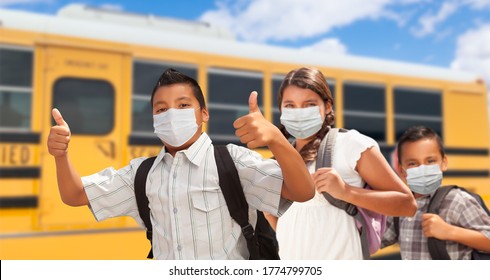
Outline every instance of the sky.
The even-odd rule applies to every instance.
[[[241,41],[259,43],[296,48],[303,48],[332,53],[347,54],[423,64],[468,71],[478,74],[490,86],[490,0],[239,0],[235,1],[219,0],[202,0],[198,1],[184,0],[137,1],[123,0],[80,0],[76,1],[64,0],[0,0],[0,7],[49,14],[54,14],[62,7],[71,3],[79,3],[91,6],[121,11],[197,21],[202,21],[226,27]]]

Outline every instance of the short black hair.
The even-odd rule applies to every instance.
[[[155,93],[160,87],[167,86],[175,84],[185,84],[191,86],[192,90],[202,109],[206,108],[205,100],[201,89],[199,85],[196,80],[172,68],[170,68],[165,70],[158,80],[156,84],[153,89],[151,97],[151,104],[153,107],[153,101]]]
[[[445,157],[445,153],[443,145],[442,140],[438,134],[432,129],[428,127],[422,126],[413,126],[406,130],[403,134],[398,141],[397,146],[397,151],[398,161],[401,165],[401,150],[404,143],[409,142],[415,142],[424,139],[432,139],[436,140],[440,153],[443,158]]]

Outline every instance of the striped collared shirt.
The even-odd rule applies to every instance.
[[[399,242],[401,254],[402,259],[419,260],[429,260],[431,259],[428,247],[427,239],[423,233],[422,228],[422,215],[427,212],[431,195],[422,197],[416,199],[418,207],[416,214],[412,217],[400,217],[399,222],[400,236],[397,236],[392,217],[387,218],[387,229],[383,237],[382,246],[383,247]],[[490,239],[490,218],[474,198],[467,193],[458,189],[455,189],[450,191],[441,204],[439,212],[440,217],[449,224],[478,231]],[[472,248],[452,241],[446,241],[446,247],[450,258],[454,260],[459,259],[471,259],[471,254]]]
[[[186,150],[177,152],[174,158],[162,148],[149,173],[146,185],[153,227],[153,252],[156,259],[247,259],[249,255],[244,238],[241,234],[240,226],[232,220],[220,188],[213,146],[207,134],[203,133],[197,141]],[[237,169],[244,192],[249,205],[249,218],[252,225],[256,223],[256,209],[280,215],[289,207],[290,202],[280,198],[283,179],[280,167],[275,160],[263,159],[261,155],[243,147],[229,144],[228,149]],[[145,158],[132,159],[129,165],[117,171],[112,168],[108,168],[97,173],[81,178],[90,203],[90,208],[98,221],[117,216],[131,216],[144,227],[138,212],[134,191],[134,180],[137,168]]]

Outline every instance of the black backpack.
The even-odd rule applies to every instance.
[[[249,251],[251,260],[259,260],[263,259],[270,260],[279,260],[278,249],[278,243],[276,239],[274,230],[271,227],[261,211],[257,211],[257,221],[255,229],[249,222],[248,215],[248,204],[245,198],[243,191],[235,165],[226,147],[227,146],[214,146],[214,152],[218,171],[220,186],[231,216],[240,226],[247,243],[247,247]],[[152,157],[143,161],[136,173],[135,180],[135,193],[139,213],[146,227],[146,235],[148,240],[152,243],[152,226],[150,216],[149,202],[146,193],[146,181],[149,171],[153,164],[156,157]],[[147,258],[153,259],[153,253],[151,248]]]
[[[466,189],[455,185],[450,185],[438,188],[434,194],[429,202],[427,213],[439,214],[439,209],[442,202],[450,191],[454,189],[459,189],[466,192],[476,199],[479,204],[485,211],[488,216],[490,216],[490,211],[485,204],[481,196]],[[428,247],[432,260],[450,260],[449,254],[448,254],[445,240],[441,240],[431,237],[428,240]],[[472,252],[472,256],[471,256],[473,260],[490,260],[490,253],[483,252],[473,249]],[[399,218],[395,216],[394,221],[395,232],[399,235]]]

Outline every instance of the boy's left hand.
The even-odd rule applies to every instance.
[[[270,122],[264,118],[258,106],[257,99],[258,92],[254,91],[250,94],[249,101],[249,114],[239,118],[232,124],[236,130],[235,134],[239,137],[241,142],[247,145],[248,148],[255,148],[264,146],[268,146],[279,137],[283,137],[279,129]]]
[[[445,222],[441,217],[436,214],[426,213],[422,215],[422,228],[423,232],[426,237],[433,237],[442,240],[448,240],[448,234],[450,233],[451,225]]]

